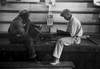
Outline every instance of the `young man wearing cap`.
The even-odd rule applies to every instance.
[[[36,53],[34,43],[32,38],[29,33],[29,28],[31,23],[29,19],[29,15],[30,15],[28,10],[26,9],[21,9],[23,10],[19,11],[19,15],[14,19],[10,25],[9,29],[8,30],[9,35],[9,39],[11,43],[25,43],[26,48],[28,52],[29,58],[33,60],[31,61],[36,61],[37,63],[36,57]],[[34,27],[38,27],[36,26],[34,25]]]
[[[69,36],[63,37],[58,39],[54,50],[53,55],[55,59],[54,58],[54,62],[52,62],[49,64],[55,65],[60,63],[60,59],[64,46],[68,46],[72,44],[80,44],[81,40],[80,36],[81,37],[83,33],[82,27],[80,22],[76,17],[72,16],[71,11],[69,9],[65,9],[65,11],[64,9],[60,15],[63,17],[64,17],[64,19],[68,21],[67,26],[66,34],[71,34]]]

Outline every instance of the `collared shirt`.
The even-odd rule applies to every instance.
[[[71,36],[74,37],[79,36],[80,38],[83,34],[83,31],[82,26],[80,22],[76,17],[72,16],[72,17],[69,22],[68,24],[67,31],[70,32]]]
[[[72,38],[73,36],[77,44],[80,43],[80,38],[76,38],[79,37],[81,37],[83,35],[83,31],[82,26],[80,22],[76,17],[72,16],[70,20],[69,21],[67,29],[67,30],[70,34]]]

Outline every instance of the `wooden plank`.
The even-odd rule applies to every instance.
[[[98,25],[82,25],[84,33],[98,33],[96,32],[100,33],[99,28],[100,30],[100,26]],[[65,31],[67,27],[66,25],[54,25],[51,29],[52,32],[56,32],[57,28],[58,29]]]
[[[38,10],[39,11],[45,11],[47,9],[45,5],[46,4],[9,4],[9,3],[5,6],[0,6],[0,10],[19,10],[23,8],[26,8],[34,11]],[[34,9],[31,9],[31,5],[32,7]]]
[[[64,10],[62,9],[67,9],[65,8],[69,9],[74,12],[99,12],[99,8],[94,6],[93,7],[93,3],[77,3],[79,2],[75,3],[74,2],[72,3],[68,2],[64,3],[66,2],[62,3],[56,3],[56,6],[52,8],[52,11],[59,11],[57,12]],[[0,10],[6,10],[10,11],[8,10],[14,11],[12,10],[17,10],[17,11],[23,8],[27,8],[31,10],[29,11],[43,11],[41,12],[46,11],[47,11],[47,8],[45,4],[44,3],[38,4],[25,4],[27,3],[23,4],[15,4],[17,3],[12,4],[14,3],[10,4],[9,3],[5,6],[0,6]]]
[[[94,23],[96,22],[81,22],[82,25],[100,25],[100,23],[98,22]],[[58,25],[56,24],[61,25],[66,25],[68,23],[66,22],[54,22],[54,25]],[[36,22],[30,21],[33,23],[37,25],[43,24],[47,24],[47,22],[46,21],[42,22]],[[13,21],[0,21],[0,24],[9,24]]]
[[[7,32],[10,24],[0,24],[0,31],[3,32]]]
[[[82,25],[100,25],[100,23],[98,22],[94,23],[96,22],[81,22]],[[56,25],[66,25],[68,23],[66,22],[53,22],[55,26]],[[47,24],[47,22],[46,21],[42,22],[36,22],[30,21],[33,23],[37,25],[43,24]],[[0,21],[0,24],[9,24],[13,21]]]
[[[100,33],[100,25],[84,25],[83,26],[82,25],[83,29],[84,32],[93,33]]]
[[[99,22],[98,15],[99,14],[73,14],[73,16],[76,16],[81,22],[85,22],[94,23],[92,22],[98,23]],[[43,13],[31,13],[30,16],[30,20],[34,22],[46,22],[47,18],[47,14]],[[12,21],[18,14],[19,13],[0,13],[0,21]],[[53,14],[54,20],[54,22],[66,22],[66,20],[62,17],[61,17],[59,13],[55,13]]]
[[[92,2],[92,0],[56,0],[56,2]],[[26,0],[20,0],[23,2],[31,2],[27,0]],[[40,2],[45,2],[45,0],[40,0]],[[16,2],[16,0],[12,0],[15,2]],[[6,0],[9,1],[13,1],[11,0]],[[32,2],[32,0],[30,1]]]
[[[82,39],[81,43],[78,45],[71,45],[68,47],[65,46],[64,52],[100,52],[99,49],[100,51],[100,47],[95,45],[95,44],[90,41],[86,39]],[[0,43],[0,51],[3,52],[13,52],[11,51],[16,52],[20,51],[18,52],[26,51],[25,45],[23,44],[11,44],[7,42],[9,42],[8,38],[4,38],[0,39],[1,40],[3,41],[0,41],[1,42],[3,43]],[[48,52],[53,51],[56,43],[56,41],[47,41],[43,42],[35,44],[36,48],[36,51],[39,52]],[[97,48],[98,51],[96,51]]]
[[[56,0],[56,2],[92,2],[92,0]]]
[[[98,46],[100,46],[100,34],[96,35],[90,35],[92,36],[89,38],[87,38]]]
[[[77,17],[81,22],[98,22],[98,14],[73,14],[73,16]],[[54,22],[66,22],[66,20],[62,17],[60,17],[60,14],[54,14]]]
[[[1,66],[0,67],[4,68],[8,68],[6,69],[10,68],[13,69],[11,68],[16,69],[34,69],[32,68],[37,69],[41,69],[39,68],[44,69],[50,69],[48,68],[57,69],[71,69],[75,67],[75,66],[72,61],[64,61],[62,62],[58,65],[54,66],[46,64],[45,65],[41,63],[39,64],[35,63],[23,62],[0,62],[0,65],[3,65]]]
[[[73,2],[78,1],[76,2],[80,1],[85,2],[83,1],[92,2],[94,0],[56,0],[57,2],[61,2],[72,1],[72,2],[75,1]]]
[[[100,33],[99,28],[100,30],[100,25],[82,25],[83,29],[84,32],[87,33]],[[56,32],[56,29],[60,29],[65,31],[67,27],[67,25],[63,24],[65,25],[61,24],[63,25],[59,24],[53,24],[55,25],[51,28],[51,32]],[[0,32],[7,32],[10,24],[0,24]]]
[[[82,11],[86,12],[90,11],[88,12],[99,11],[99,9],[93,6],[93,3],[84,3],[74,2],[76,3],[72,2],[73,3],[67,2],[68,3],[65,2],[63,3],[57,3],[55,7],[53,7],[53,10],[56,11],[62,11],[63,9],[67,9],[66,8],[71,10],[72,11],[77,11],[75,12],[79,11],[82,12]]]
[[[23,0],[19,1],[13,0],[7,0],[9,3],[9,1],[14,2],[40,2],[40,0]]]
[[[32,68],[1,68],[4,69],[34,69]],[[50,68],[53,69],[73,69],[71,68]],[[33,68],[36,69],[51,69],[49,68]]]

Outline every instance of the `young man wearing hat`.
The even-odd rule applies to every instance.
[[[8,31],[9,35],[9,39],[11,43],[25,43],[26,48],[28,52],[29,58],[33,60],[31,61],[36,61],[37,63],[36,57],[36,53],[34,43],[32,38],[29,33],[29,28],[31,23],[29,19],[29,15],[30,15],[28,10],[26,9],[21,9],[23,10],[19,11],[19,13],[17,17],[13,20],[9,27]],[[38,27],[36,26],[34,25],[34,27]]]
[[[58,39],[54,50],[53,55],[55,59],[54,58],[54,62],[52,62],[49,64],[55,65],[60,63],[60,59],[64,46],[68,46],[72,44],[80,44],[81,40],[80,36],[81,37],[83,33],[83,30],[80,22],[76,17],[72,16],[71,11],[68,9],[66,9],[62,11],[60,15],[60,16],[64,17],[64,19],[68,21],[67,26],[66,34],[71,34],[69,36],[63,37]]]

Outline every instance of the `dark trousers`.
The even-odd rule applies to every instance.
[[[9,35],[9,39],[11,43],[16,44],[23,44],[24,43],[29,55],[29,58],[34,58],[36,56],[36,52],[34,42],[30,35],[28,34],[24,35],[26,36],[19,36]]]

